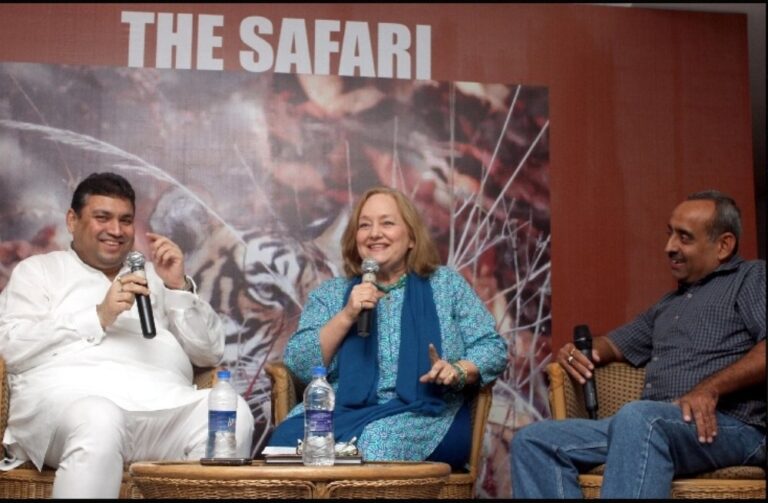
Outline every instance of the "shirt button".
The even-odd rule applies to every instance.
[[[690,293],[689,293],[685,296],[690,299],[691,297],[692,299],[692,294]]]
[[[652,357],[652,361],[658,361],[658,357],[657,356],[653,356],[655,357]]]
[[[680,319],[679,318],[679,315],[677,315],[673,318],[676,320]]]
[[[651,383],[647,383],[645,386],[646,388],[650,388],[652,387]]]

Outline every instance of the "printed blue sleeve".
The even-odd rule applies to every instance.
[[[323,364],[319,340],[319,332],[342,307],[345,281],[343,278],[334,278],[324,282],[310,293],[304,306],[296,332],[289,339],[284,352],[283,361],[288,368],[303,382],[310,382],[312,375],[312,367]],[[335,355],[327,368],[329,381],[334,381],[337,373],[337,359]]]
[[[465,359],[475,364],[479,370],[481,383],[487,383],[499,377],[506,367],[508,360],[507,342],[497,332],[495,319],[469,283],[456,271],[447,267],[440,267],[437,272],[437,284],[435,290],[436,303],[440,312],[445,304],[450,305],[450,313],[441,317],[443,339],[445,348],[445,356],[449,361]],[[454,344],[451,338],[458,338],[461,349],[459,354],[453,354],[451,348]]]

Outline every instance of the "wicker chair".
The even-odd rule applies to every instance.
[[[46,466],[40,471],[29,461],[16,468],[6,472],[0,471],[0,499],[33,499],[50,498],[55,474],[55,470]],[[8,422],[9,401],[9,391],[5,361],[0,357],[0,429],[0,440],[3,436]],[[126,463],[120,493],[120,499],[131,499],[144,498],[137,487],[133,484]],[[194,382],[200,388],[211,388],[215,381],[215,368],[196,369]]]
[[[471,448],[467,470],[454,471],[450,474],[438,497],[442,499],[464,499],[473,498],[475,493],[475,482],[477,478],[484,433],[491,405],[493,383],[488,383],[480,389],[473,399],[472,406],[472,433]],[[273,425],[279,424],[297,403],[297,397],[302,397],[305,385],[281,362],[267,363],[265,369],[272,383],[271,398]]]
[[[674,478],[670,497],[678,499],[697,499],[701,498],[730,499],[764,499],[766,495],[766,472],[762,467],[742,466],[732,466],[686,478]],[[595,376],[599,404],[598,417],[602,418],[614,415],[623,404],[640,397],[644,381],[645,369],[633,367],[625,363],[611,363],[596,369]],[[549,378],[549,399],[553,419],[580,418],[588,417],[584,404],[582,388],[579,384],[575,386],[569,375],[558,363],[550,363],[547,367]],[[602,482],[603,464],[578,477],[585,498],[598,498]]]

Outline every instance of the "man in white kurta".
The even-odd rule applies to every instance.
[[[220,319],[210,306],[196,295],[194,285],[184,272],[182,251],[164,236],[147,233],[151,253],[145,266],[146,280],[122,264],[134,243],[134,198],[129,183],[117,175],[103,174],[88,179],[76,190],[66,223],[73,237],[71,249],[33,256],[17,264],[0,298],[0,354],[6,361],[11,395],[8,425],[2,442],[12,459],[32,461],[39,469],[45,464],[57,468],[53,497],[118,497],[124,463],[141,459],[196,459],[204,455],[207,435],[207,390],[197,390],[192,383],[192,365],[206,367],[218,365],[224,353],[224,333]],[[253,427],[252,412],[240,396],[237,419],[238,450],[243,457],[249,453]],[[157,333],[152,339],[143,338],[134,295],[149,294]]]

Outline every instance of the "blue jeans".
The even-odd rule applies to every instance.
[[[540,421],[523,428],[514,435],[510,452],[513,491],[515,498],[582,498],[577,475],[605,462],[606,466],[601,491],[601,498],[670,498],[672,477],[707,471],[731,465],[761,465],[765,463],[765,432],[722,413],[717,412],[717,434],[712,444],[699,443],[694,422],[683,422],[680,406],[671,403],[652,401],[635,401],[625,405],[614,416],[599,420],[578,419]]]

